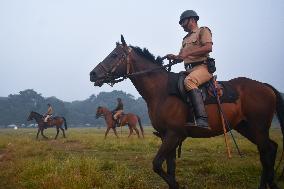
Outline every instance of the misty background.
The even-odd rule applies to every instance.
[[[140,96],[130,81],[122,82],[112,87],[105,85],[101,88],[93,86],[89,79],[89,72],[113,50],[116,42],[120,40],[120,34],[124,34],[127,43],[144,48],[148,48],[150,52],[156,56],[162,56],[169,53],[178,53],[182,39],[186,34],[178,23],[180,14],[187,9],[194,9],[200,16],[199,26],[208,26],[213,34],[213,51],[210,56],[216,58],[218,80],[227,80],[242,76],[269,83],[282,92],[284,91],[283,70],[284,38],[283,34],[284,24],[284,0],[238,0],[230,1],[222,0],[212,1],[208,0],[198,1],[186,0],[176,1],[162,0],[152,1],[148,0],[140,1],[123,0],[119,1],[73,0],[51,0],[47,1],[41,0],[10,0],[0,2],[0,97],[7,97],[11,94],[16,95],[27,89],[33,89],[46,98],[54,96],[64,101],[69,102],[88,99],[92,95],[97,95],[101,92],[110,92],[114,90],[121,90],[132,95],[135,99]],[[174,67],[173,71],[177,72],[183,70],[183,64]]]

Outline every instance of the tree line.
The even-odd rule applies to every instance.
[[[146,125],[150,124],[147,108],[145,101],[140,97],[136,99],[130,94],[120,91],[115,90],[111,92],[102,92],[97,95],[92,95],[85,100],[79,101],[65,102],[55,97],[51,97],[45,98],[43,96],[32,89],[26,89],[28,90],[21,91],[17,94],[12,94],[7,97],[0,97],[0,127],[4,127],[10,124],[22,125],[23,124],[27,125],[31,123],[26,121],[28,116],[31,111],[35,111],[43,115],[47,110],[47,104],[50,103],[54,110],[54,116],[63,116],[66,118],[68,125],[79,127],[82,126],[100,126],[104,124],[104,119],[101,118],[97,119],[95,117],[96,111],[98,106],[104,106],[111,110],[115,108],[117,104],[117,98],[121,98],[123,102],[124,106],[124,112],[126,113],[131,112],[139,115],[142,121],[142,124]]]
[[[17,94],[11,94],[7,97],[0,97],[0,127],[5,127],[10,124],[22,125],[23,124],[27,125],[32,122],[27,122],[27,118],[31,110],[43,114],[47,111],[47,103],[49,103],[53,106],[54,112],[54,116],[63,116],[66,118],[68,125],[79,127],[92,126],[97,126],[99,127],[105,124],[103,118],[95,119],[96,110],[98,106],[104,106],[111,110],[115,108],[117,104],[117,98],[121,98],[123,100],[124,108],[124,112],[126,113],[130,112],[139,115],[144,125],[149,125],[150,121],[146,104],[144,100],[140,97],[136,99],[130,94],[120,91],[115,90],[111,92],[102,92],[97,95],[92,95],[85,100],[81,101],[65,102],[55,97],[51,97],[45,98],[43,96],[32,89],[26,89],[28,90],[21,91]],[[276,118],[272,121],[277,124]],[[284,94],[282,94],[282,95],[284,99]]]

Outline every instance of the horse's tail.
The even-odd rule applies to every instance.
[[[65,130],[67,130],[67,122],[65,118],[66,117],[62,117],[64,121]]]
[[[282,97],[280,92],[272,86],[266,83],[264,83],[268,86],[273,90],[276,96],[276,113],[278,120],[280,124],[281,129],[283,137],[282,136],[283,140],[283,146],[281,158],[279,163],[276,169],[276,171],[279,167],[284,155],[284,101]],[[284,175],[283,176],[284,171],[284,167],[282,173],[280,177],[283,177]]]
[[[137,116],[140,128],[143,138],[144,138],[144,130],[142,126],[140,117],[137,115],[135,116]]]

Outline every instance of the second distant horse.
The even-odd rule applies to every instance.
[[[140,117],[134,114],[130,113],[127,114],[122,114],[119,119],[120,119],[120,125],[121,127],[127,125],[128,125],[130,132],[128,136],[129,137],[133,134],[133,130],[135,131],[139,139],[140,137],[139,131],[136,126],[138,121],[139,124],[142,136],[144,139],[144,131],[141,122]],[[114,129],[113,130],[115,134],[117,138],[118,137],[117,132],[115,126],[115,121],[113,118],[112,112],[105,107],[98,106],[100,107],[97,108],[96,117],[97,118],[98,118],[102,116],[104,117],[107,125],[107,129],[105,133],[105,139],[110,129]]]

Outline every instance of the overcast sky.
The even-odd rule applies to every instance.
[[[207,0],[201,1],[181,0],[177,1],[157,0],[145,0],[141,1],[127,0],[112,1],[108,0],[99,1],[93,0],[0,0],[0,96],[4,97],[26,89],[33,89],[45,97],[55,96],[65,101],[84,100],[92,94],[97,94],[102,91],[122,90],[137,97],[138,93],[130,81],[122,82],[112,87],[105,85],[101,88],[93,86],[89,79],[89,72],[115,48],[115,42],[120,41],[120,34],[124,34],[127,43],[136,46],[148,48],[151,53],[156,56],[162,56],[169,53],[178,53],[182,39],[185,33],[178,23],[180,14],[187,9],[194,9],[200,16],[199,26],[207,26],[212,30],[214,43],[212,57],[216,58],[218,80],[228,80],[236,77],[243,76],[271,84],[284,93],[284,13],[284,0]],[[184,70],[182,64],[175,66],[174,71]]]

